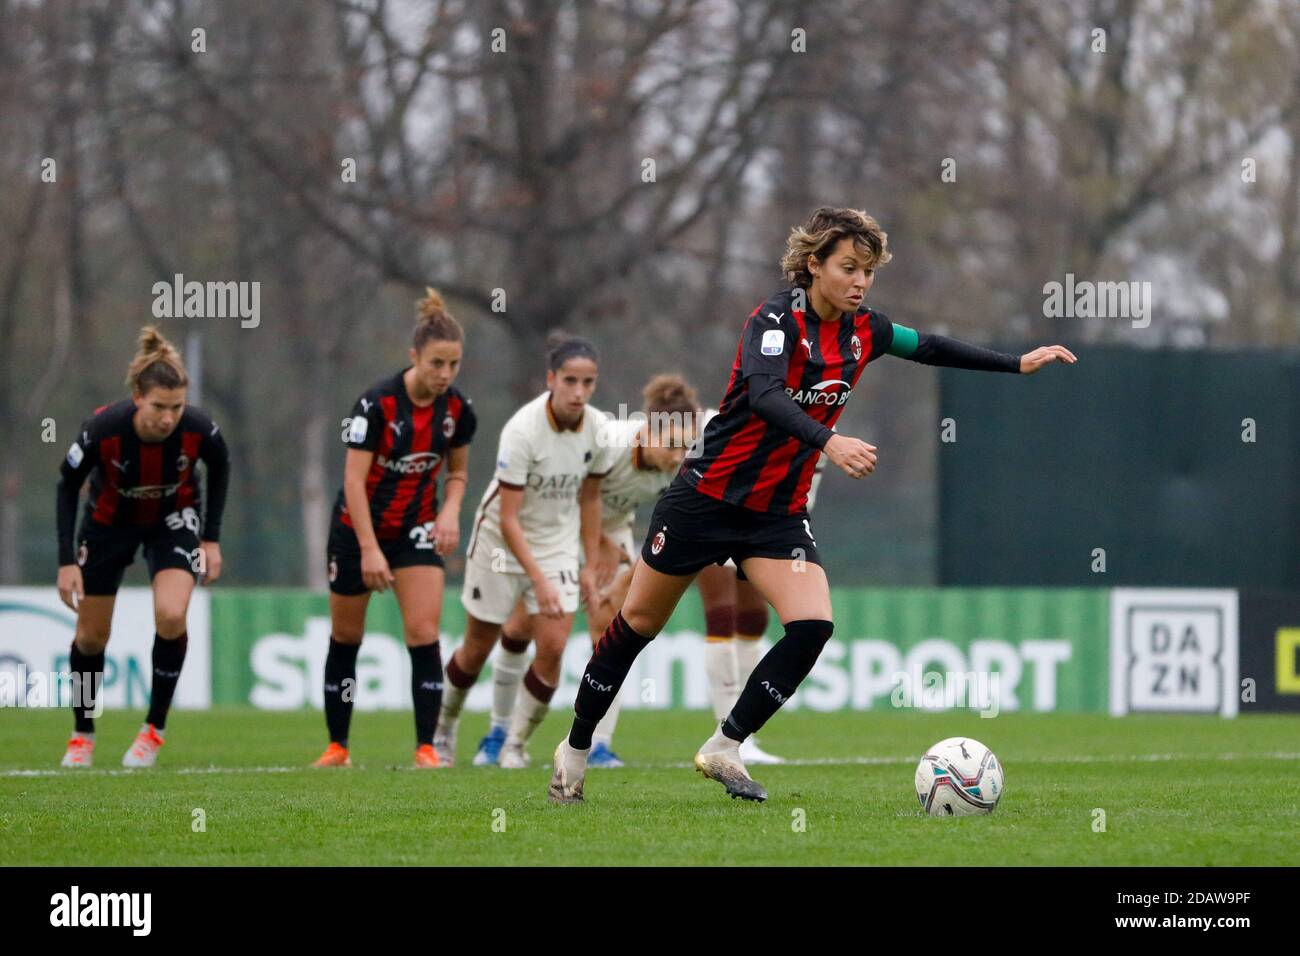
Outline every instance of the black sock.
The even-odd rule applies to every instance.
[[[428,645],[408,646],[412,666],[411,684],[417,739],[417,745],[432,744],[441,704],[443,687],[443,673],[439,642],[435,641]]]
[[[163,729],[179,678],[187,650],[187,632],[172,640],[165,640],[156,633],[152,651],[153,673],[151,687],[150,705],[146,721],[159,730]]]
[[[361,644],[343,644],[331,637],[324,670],[324,703],[327,725],[331,741],[346,748],[353,704],[356,694],[356,662]]]
[[[84,654],[73,640],[69,657],[69,668],[72,678],[72,705],[74,713],[74,729],[76,734],[87,734],[94,733],[94,720],[92,716],[99,693],[102,687],[105,658],[104,651],[94,655]]]
[[[833,622],[824,620],[802,620],[788,623],[785,627],[785,634],[756,665],[732,711],[722,723],[722,734],[739,742],[759,730],[792,695],[811,670],[833,630]]]
[[[638,655],[654,639],[638,634],[628,625],[620,611],[614,617],[596,647],[580,682],[575,703],[575,717],[569,736],[569,744],[577,749],[590,749],[595,728],[605,715]]]

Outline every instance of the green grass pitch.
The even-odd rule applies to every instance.
[[[158,769],[124,772],[119,761],[142,715],[110,712],[99,720],[94,771],[57,770],[71,721],[67,712],[10,710],[0,714],[0,863],[4,865],[644,865],[936,865],[967,864],[1164,865],[1295,865],[1300,863],[1300,719],[1257,715],[1227,721],[1209,717],[1004,714],[986,721],[965,713],[780,713],[761,736],[764,747],[802,763],[752,769],[771,794],[766,804],[738,803],[693,771],[689,761],[713,724],[704,712],[629,712],[621,719],[616,745],[629,767],[588,772],[585,806],[552,806],[545,801],[550,752],[568,724],[567,707],[550,715],[532,743],[533,767],[520,772],[468,766],[486,716],[468,714],[461,724],[458,768],[434,771],[411,770],[412,722],[408,713],[358,713],[353,721],[351,770],[316,771],[305,767],[325,746],[323,716],[313,712],[273,713],[234,710],[174,713]],[[943,737],[970,734],[993,748],[1006,766],[1006,797],[990,817],[933,820],[920,815],[911,785],[916,761],[925,748]],[[196,810],[202,810],[205,832],[195,832]]]

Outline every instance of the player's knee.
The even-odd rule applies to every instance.
[[[421,623],[414,625],[406,625],[405,630],[405,643],[411,647],[431,645],[439,640],[439,632],[437,626],[431,623]]]
[[[364,634],[364,629],[359,627],[341,626],[335,624],[332,629],[331,638],[337,643],[350,646],[361,645]]]
[[[75,638],[75,643],[79,651],[85,655],[92,656],[103,653],[108,642],[109,634],[107,628],[100,632],[94,629],[84,630],[79,626]]]
[[[810,659],[809,667],[815,661],[833,633],[834,625],[832,621],[821,619],[808,619],[788,622],[785,626],[785,639],[793,642],[800,656]]]
[[[155,618],[156,630],[159,636],[168,639],[178,637],[187,630],[185,608],[163,608],[156,611]]]
[[[622,612],[625,623],[637,634],[646,639],[653,639],[662,629],[667,620],[662,616],[640,611],[626,609]]]

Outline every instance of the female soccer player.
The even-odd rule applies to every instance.
[[[165,724],[187,649],[187,607],[197,578],[214,583],[221,575],[220,527],[229,479],[229,457],[224,439],[206,412],[186,404],[187,374],[179,353],[153,326],[143,328],[127,378],[132,397],[100,408],[83,424],[61,467],[56,503],[59,565],[57,584],[61,600],[78,614],[69,665],[73,678],[74,732],[61,763],[66,768],[89,768],[93,763],[95,698],[101,686],[116,592],[138,549],[143,548],[152,583],[156,626],[152,655],[153,672],[149,710],[144,724],[123,758],[123,767],[152,768],[164,743]],[[88,475],[91,482],[74,559],[74,529],[79,492]],[[207,511],[200,523],[200,492],[195,467],[202,460],[207,479]]]
[[[656,500],[669,485],[694,435],[697,408],[694,390],[678,375],[663,374],[654,376],[643,389],[643,416],[609,420],[602,440],[615,454],[610,470],[601,483],[602,511],[601,549],[618,568],[615,579],[587,609],[587,623],[593,646],[604,632],[627,590],[636,553],[633,531],[636,509]],[[494,662],[494,704],[491,728],[474,759],[475,765],[495,764],[506,737],[506,731],[517,697],[517,687],[525,669],[528,642],[532,639],[528,613],[519,601],[502,631],[501,645]],[[587,765],[597,767],[618,767],[624,765],[611,746],[619,708],[617,697],[594,733],[594,747]]]
[[[695,755],[695,767],[734,797],[766,800],[766,790],[750,777],[739,754],[739,744],[765,724],[806,678],[833,630],[830,593],[806,510],[807,493],[820,450],[851,478],[862,478],[876,469],[876,447],[831,430],[867,363],[887,353],[926,364],[1027,374],[1057,360],[1073,363],[1076,357],[1061,345],[1042,347],[1018,358],[901,326],[863,304],[877,268],[889,261],[885,234],[873,218],[858,210],[822,207],[790,235],[782,266],[791,287],[776,293],[752,312],[744,327],[720,411],[704,430],[702,455],[688,461],[656,507],[626,601],[600,641],[579,685],[572,729],[556,749],[549,795],[554,802],[579,802],[593,733],[640,651],[657,634],[700,569],[730,556],[775,610],[786,632],[754,669],[731,712]]]
[[[584,339],[554,337],[548,355],[547,390],[517,411],[506,423],[500,437],[496,472],[477,508],[461,598],[467,614],[465,641],[447,662],[447,681],[435,741],[440,758],[449,766],[454,761],[455,737],[462,704],[493,648],[516,602],[523,597],[537,646],[534,661],[523,676],[524,692],[516,703],[499,763],[504,768],[527,766],[526,741],[547,712],[560,675],[560,658],[570,633],[581,590],[588,603],[613,572],[612,562],[600,552],[600,481],[611,466],[612,452],[598,438],[606,416],[587,404],[596,386],[599,359],[593,346]],[[579,571],[579,540],[594,559]]]
[[[412,663],[411,685],[416,729],[415,767],[437,768],[440,763],[432,742],[444,684],[438,634],[444,586],[443,556],[454,552],[459,542],[459,511],[466,487],[469,449],[477,421],[470,400],[452,385],[461,365],[464,331],[435,290],[430,289],[419,303],[408,368],[374,385],[357,402],[343,439],[348,447],[343,484],[333,512],[328,548],[332,633],[324,671],[325,713],[330,742],[315,767],[350,766],[348,735],[356,684],[356,663],[364,633],[366,612],[371,592],[394,589],[402,616],[405,640]],[[443,507],[437,508],[436,474],[447,461]]]
[[[768,609],[763,597],[752,584],[739,574],[734,562],[730,559],[723,565],[711,565],[702,569],[695,581],[702,603],[706,629],[705,663],[710,695],[716,719],[720,722],[729,714],[749,676],[761,657],[763,637],[768,625]],[[750,735],[740,744],[740,755],[746,765],[784,763],[783,759],[765,751],[759,746],[755,735]],[[811,514],[824,470],[825,458],[819,455],[807,496],[807,511]],[[588,760],[588,766],[594,766],[599,743]],[[711,408],[705,415],[705,425],[718,412]]]

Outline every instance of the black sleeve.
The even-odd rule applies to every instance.
[[[746,379],[751,407],[759,417],[808,445],[820,450],[824,447],[833,433],[830,428],[807,415],[785,391],[783,378],[759,372],[751,375]]]
[[[201,540],[215,542],[220,540],[221,523],[229,485],[229,452],[223,436],[214,423],[209,434],[205,439],[199,455],[206,465],[206,503]]]
[[[75,532],[76,515],[80,490],[85,476],[79,479],[62,473],[56,487],[57,538],[58,562],[60,567],[75,563],[73,543]]]
[[[56,514],[58,563],[60,567],[75,563],[74,542],[77,508],[81,489],[87,477],[98,462],[98,443],[89,439],[89,423],[86,423],[65,457],[60,469],[60,477],[56,487]]]
[[[906,357],[910,360],[927,365],[983,371],[1004,372],[1020,374],[1020,357],[995,351],[936,334],[917,332],[918,342],[914,351]]]

